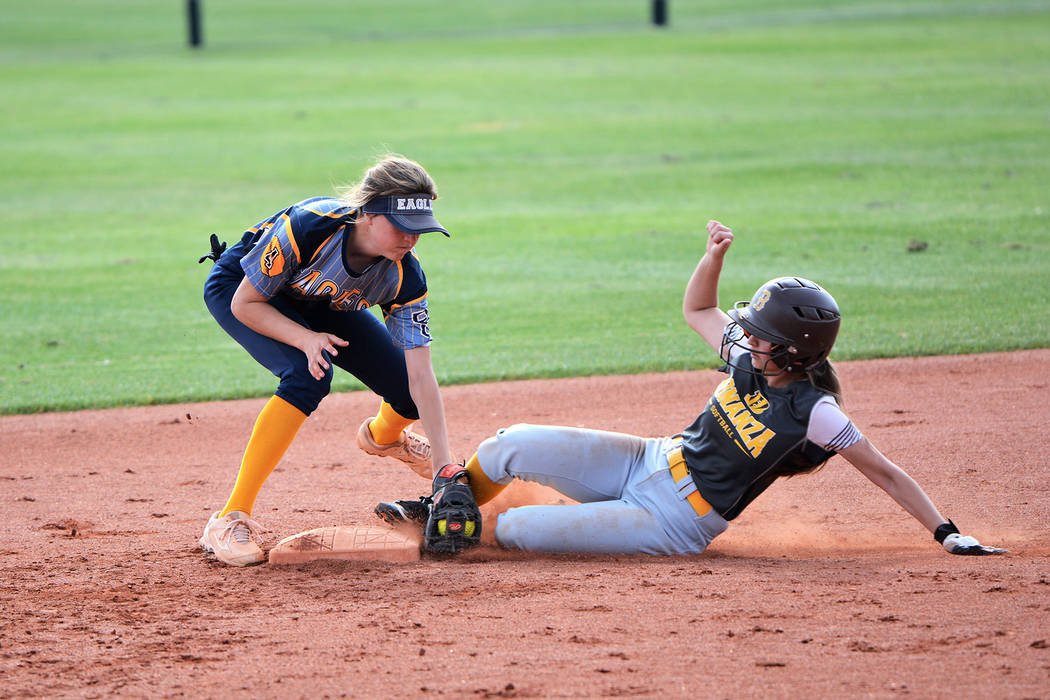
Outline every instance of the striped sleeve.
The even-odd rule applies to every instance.
[[[395,345],[402,349],[408,349],[429,346],[432,340],[429,325],[429,312],[425,296],[413,302],[398,307],[385,316],[385,323]]]
[[[323,197],[315,197],[295,204],[255,227],[258,231],[256,245],[241,259],[241,264],[249,281],[263,297],[270,298],[277,294],[295,275],[298,271],[311,263],[315,255],[333,235],[346,225],[353,211],[340,200]]]
[[[298,247],[290,216],[283,212],[267,230],[263,231],[257,243],[241,260],[241,265],[250,283],[264,298],[273,298],[299,267],[300,263]]]
[[[832,397],[826,396],[816,403],[811,413],[807,434],[808,440],[828,451],[836,452],[849,447],[862,439],[863,435],[842,411]]]
[[[399,275],[395,297],[392,301],[381,305],[387,327],[395,344],[400,348],[405,349],[430,345],[432,338],[429,325],[428,294],[426,279],[417,257],[414,252],[404,257],[398,267]]]

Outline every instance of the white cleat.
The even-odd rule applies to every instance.
[[[209,520],[199,541],[200,546],[224,563],[235,566],[245,566],[263,562],[266,558],[261,546],[263,533],[268,532],[264,527],[241,511],[233,511],[220,518],[220,511],[216,511]]]

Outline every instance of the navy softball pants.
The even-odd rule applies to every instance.
[[[235,318],[231,310],[232,298],[244,275],[234,246],[212,269],[204,285],[204,299],[207,307],[220,326],[256,360],[281,380],[275,394],[309,416],[330,391],[333,372],[332,366],[337,366],[350,373],[389,404],[400,415],[408,419],[418,419],[419,413],[410,395],[404,352],[394,344],[385,326],[368,310],[345,312],[332,310],[326,301],[300,302],[279,295],[268,301],[287,317],[314,331],[331,333],[349,342],[349,346],[341,348],[335,358],[324,356],[331,366],[320,381],[309,373],[306,355],[300,350],[253,331]]]

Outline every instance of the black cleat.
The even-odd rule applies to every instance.
[[[427,496],[414,501],[408,500],[399,500],[392,502],[381,502],[375,507],[374,512],[377,516],[388,523],[395,525],[401,523],[410,522],[425,526],[430,513],[431,497]]]

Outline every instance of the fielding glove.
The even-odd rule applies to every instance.
[[[429,516],[424,527],[424,551],[441,554],[455,554],[480,543],[482,521],[481,514],[469,484],[458,482],[462,477],[470,478],[462,464],[450,464],[443,467],[434,478]]]

